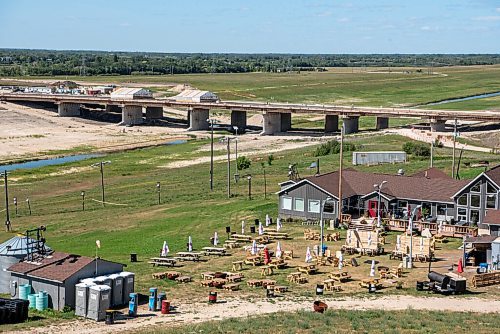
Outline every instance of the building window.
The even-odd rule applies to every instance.
[[[437,215],[439,216],[443,216],[447,215],[447,209],[451,209],[452,208],[447,205],[443,204],[437,204]]]
[[[473,192],[480,192],[480,184],[479,182],[477,183],[473,186],[471,187],[470,191]]]
[[[282,209],[285,210],[292,210],[292,198],[290,197],[282,197]]]
[[[466,194],[464,194],[459,197],[457,201],[458,205],[460,205],[467,206],[468,204],[468,200],[466,199],[468,199]]]
[[[458,208],[457,213],[457,220],[460,221],[467,221],[467,209],[463,208]]]
[[[308,211],[311,213],[320,213],[320,208],[321,204],[320,200],[309,200],[308,203]]]
[[[472,210],[471,208],[470,213],[470,219],[469,221],[475,224],[477,224],[479,221],[479,210]]]
[[[294,209],[295,211],[299,211],[303,212],[304,210],[304,199],[300,198],[295,198],[294,201]]]
[[[495,209],[496,205],[496,195],[492,195],[488,194],[487,196],[486,194],[486,208],[488,208]]]
[[[473,207],[479,208],[480,206],[480,195],[471,194],[470,197],[470,206]]]
[[[490,194],[494,194],[496,193],[496,189],[495,188],[492,184],[488,183],[487,184],[486,192]]]

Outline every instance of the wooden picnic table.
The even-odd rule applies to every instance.
[[[243,267],[244,261],[233,261],[232,264],[232,270],[234,271],[238,271],[243,269]]]
[[[350,279],[351,279],[351,275],[350,275],[346,272],[337,272],[333,273],[329,273],[328,277],[331,279],[332,279],[339,282],[344,282]]]
[[[227,281],[232,283],[239,282],[244,278],[244,275],[240,273],[227,273],[226,279]]]
[[[233,284],[226,284],[222,287],[224,290],[231,291],[235,291],[239,290],[240,285],[236,283],[231,283]]]
[[[252,279],[247,281],[247,285],[251,287],[258,287],[262,286],[262,280],[254,279]]]
[[[341,286],[339,285],[335,285],[336,280],[332,279],[327,279],[323,281],[324,287],[325,285],[325,290],[330,291],[341,291]]]
[[[175,277],[175,281],[181,283],[186,283],[191,282],[191,277],[189,276],[180,276],[176,278]]]
[[[245,264],[254,266],[261,265],[263,262],[263,260],[261,256],[256,255],[254,256],[248,256],[245,260],[244,262]]]
[[[287,276],[287,280],[291,282],[297,282],[297,279],[301,277],[302,273],[300,272],[293,272],[291,273]]]
[[[276,282],[275,280],[265,279],[263,280],[262,281],[262,287],[267,288],[267,286],[273,286],[277,283]]]
[[[176,259],[180,261],[192,261],[196,262],[200,261],[201,253],[193,252],[179,252],[175,254],[177,255]]]
[[[379,284],[379,279],[375,278],[366,278],[368,279],[364,279],[359,282],[359,285],[364,288],[368,288],[370,285],[374,285],[378,288],[382,287],[381,286],[380,282]]]
[[[293,260],[293,250],[289,250],[287,251],[283,251],[282,255],[283,259],[284,259],[287,260],[285,259]]]
[[[268,265],[266,265],[261,267],[261,276],[265,276],[272,275],[273,273],[273,267]]]
[[[201,276],[203,280],[210,280],[214,278],[215,278],[215,272],[205,272],[201,273]]]
[[[316,266],[316,265],[312,264],[314,265],[306,265],[298,267],[298,271],[304,273],[308,275],[315,274],[318,270]]]
[[[230,237],[231,240],[237,241],[252,242],[252,236],[248,235],[240,234],[232,234]]]
[[[206,256],[207,255],[214,255],[223,256],[227,253],[226,252],[225,248],[213,247],[203,247],[202,249]]]
[[[154,257],[149,259],[152,260],[148,262],[154,266],[169,266],[174,267],[177,262],[174,258],[158,257]]]
[[[279,232],[275,231],[264,231],[264,234],[270,238],[273,239],[288,239],[289,237],[288,233]]]

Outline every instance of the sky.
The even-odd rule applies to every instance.
[[[83,1],[53,0],[0,0],[0,48],[166,52],[238,53],[321,53],[327,54],[358,53],[500,53],[500,0],[353,0],[349,1],[291,0],[165,0],[87,0]]]

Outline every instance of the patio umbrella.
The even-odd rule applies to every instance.
[[[254,239],[252,245],[251,249],[251,253],[252,255],[256,255],[258,251],[257,246],[257,244],[255,240]]]
[[[310,263],[312,260],[313,259],[311,253],[310,248],[308,245],[306,252],[305,261],[306,263]]]
[[[166,257],[167,256],[169,252],[169,248],[167,243],[168,242],[164,241],[163,246],[161,251],[161,255],[162,257]]]
[[[192,242],[192,238],[190,235],[188,238],[188,252],[192,252],[193,248]]]
[[[281,258],[282,254],[282,251],[281,246],[279,241],[278,241],[276,249],[276,258]]]
[[[277,224],[276,229],[278,232],[279,232],[282,227],[282,223],[280,218],[278,217],[276,221]]]
[[[370,277],[374,277],[375,275],[375,262],[376,261],[372,260],[370,272]]]
[[[420,239],[420,252],[423,252],[424,244],[424,239],[422,236]]]
[[[440,235],[442,234],[443,226],[443,221],[440,221],[438,228],[438,234]]]
[[[261,222],[259,221],[258,233],[259,235],[263,235],[264,233],[263,227]]]
[[[264,247],[264,264],[266,265],[270,263],[271,261],[269,251],[267,247]]]
[[[397,235],[396,244],[396,250],[399,251],[401,247],[401,235]]]
[[[457,272],[460,274],[464,272],[463,267],[462,257],[461,259],[460,257],[458,264]]]
[[[368,235],[367,240],[368,246],[371,246],[372,242],[372,237],[371,232],[368,232]]]
[[[341,270],[342,270],[343,266],[343,254],[341,253],[339,254],[338,269]]]
[[[270,218],[268,214],[266,214],[265,220],[265,224],[267,228],[270,224]]]
[[[217,232],[214,233],[213,244],[215,246],[217,246],[219,242],[218,236]]]
[[[246,221],[242,220],[241,225],[241,233],[244,234],[245,234],[245,222]]]

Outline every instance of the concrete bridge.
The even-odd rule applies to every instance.
[[[189,130],[206,130],[210,127],[207,121],[210,109],[222,109],[231,110],[231,124],[244,129],[247,125],[247,112],[260,112],[264,116],[262,135],[271,135],[281,132],[285,132],[291,129],[291,114],[314,114],[325,115],[325,132],[335,132],[339,130],[339,116],[343,119],[346,134],[358,132],[359,116],[376,116],[376,129],[386,129],[389,124],[389,118],[408,117],[420,118],[429,120],[432,131],[444,131],[446,120],[458,120],[500,122],[500,110],[478,111],[432,110],[405,108],[391,108],[357,107],[311,104],[268,103],[264,102],[240,101],[196,102],[176,101],[172,99],[118,99],[107,96],[66,95],[48,94],[13,93],[0,93],[0,100],[15,102],[45,102],[57,104],[59,116],[80,116],[80,105],[101,105],[108,111],[122,112],[122,125],[134,125],[143,123],[143,108],[147,119],[155,119],[163,117],[163,107],[184,108],[188,109]]]

